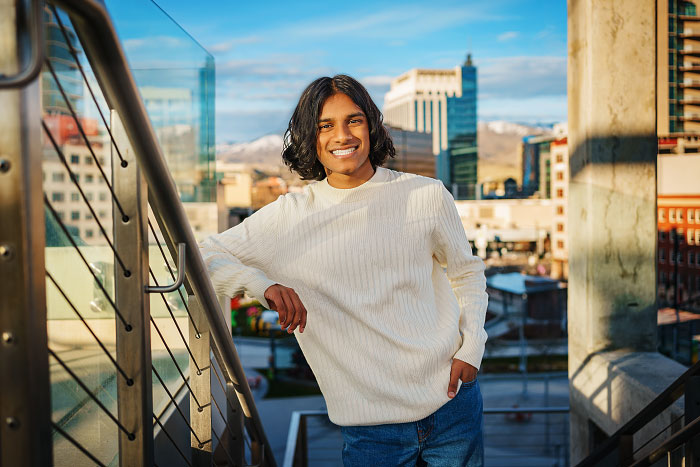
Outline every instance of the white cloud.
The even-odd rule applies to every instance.
[[[478,116],[479,120],[503,120],[530,124],[539,123],[563,121],[567,119],[567,97],[565,96],[541,96],[526,98],[492,98],[479,100],[478,105]]]
[[[416,4],[398,6],[381,10],[349,21],[346,15],[337,17],[316,18],[311,22],[298,23],[280,31],[284,36],[299,37],[306,37],[313,36],[325,38],[356,33],[361,34],[365,37],[384,38],[391,41],[391,45],[400,44],[403,39],[413,39],[420,35],[454,26],[468,22],[496,21],[502,19],[501,15],[493,13],[499,9],[495,8],[492,1],[488,6],[480,2],[473,2],[467,5],[462,3],[438,8],[432,5]]]
[[[544,57],[509,57],[481,60],[478,69],[479,99],[498,98],[528,98],[536,96],[566,96],[567,57],[546,56]]]
[[[358,79],[366,86],[386,86],[390,85],[391,81],[395,77],[387,75],[378,75],[374,76],[369,76]]]
[[[244,37],[234,38],[228,40],[213,44],[207,47],[207,50],[212,53],[216,53],[219,54],[228,52],[238,45],[245,44],[250,44],[260,42],[262,39],[258,36],[248,36]]]
[[[124,48],[128,50],[135,50],[143,48],[152,48],[156,47],[160,48],[167,47],[179,47],[185,45],[191,45],[191,43],[177,37],[171,36],[149,36],[147,37],[127,39],[123,41]]]
[[[502,42],[508,41],[517,38],[520,34],[516,31],[506,31],[498,36],[497,39]]]

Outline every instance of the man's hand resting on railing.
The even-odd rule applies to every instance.
[[[264,296],[270,306],[270,309],[278,312],[280,324],[283,330],[286,328],[288,333],[292,333],[298,326],[301,333],[303,333],[306,324],[307,312],[296,292],[291,288],[286,287],[279,284],[271,285],[265,292]]]

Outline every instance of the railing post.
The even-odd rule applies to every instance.
[[[0,227],[0,382],[0,466],[46,466],[51,464],[52,454],[50,415],[51,411],[47,345],[44,249],[45,245],[44,210],[42,192],[40,113],[39,88],[38,79],[21,89],[0,90]],[[16,8],[14,0],[0,0],[0,74],[11,76],[18,73],[24,64],[19,59],[18,47],[26,48],[26,31],[18,35]]]
[[[618,448],[618,465],[623,466],[631,465],[633,462],[634,451],[633,450],[633,434],[625,434],[620,437]]]
[[[198,299],[193,295],[188,296],[188,306],[196,327],[188,320],[189,330],[189,344],[196,363],[190,357],[190,364],[189,368],[191,393],[189,403],[190,420],[193,431],[198,435],[190,434],[190,444],[193,455],[192,460],[194,466],[210,466],[212,462],[212,449],[213,443],[212,422],[211,384],[210,337],[209,326]],[[201,446],[197,438],[203,442],[210,440]],[[201,410],[197,404],[197,400],[202,405]]]
[[[114,192],[124,211],[124,217],[115,206],[113,210],[114,244],[129,272],[124,271],[115,264],[115,302],[129,326],[117,321],[116,338],[117,361],[130,379],[118,378],[117,390],[118,414],[120,421],[131,434],[119,432],[119,460],[121,466],[153,465],[154,459],[151,344],[150,339],[150,301],[145,289],[148,281],[147,188],[119,116],[114,109],[111,114],[112,134],[124,160],[124,164],[112,153],[112,181]]]
[[[685,424],[686,426],[700,416],[700,376],[691,376],[685,384]],[[685,444],[685,467],[700,467],[700,440],[697,436]]]
[[[299,420],[296,437],[296,444],[294,453],[293,464],[294,467],[307,467],[308,463],[308,454],[307,425],[307,415],[303,413],[299,413]]]
[[[226,381],[227,409],[227,415],[228,423],[232,431],[229,437],[229,442],[231,447],[229,450],[237,466],[245,466],[244,421],[243,412],[238,401],[235,388],[231,382]]]
[[[233,383],[227,378],[225,382],[226,392],[226,414],[228,426],[231,431],[227,433],[226,439],[221,441],[227,444],[227,448],[231,454],[236,466],[245,466],[245,418]],[[231,297],[217,296],[219,303],[224,314],[224,319],[230,332],[232,331],[231,322]],[[253,466],[257,463],[253,461]]]

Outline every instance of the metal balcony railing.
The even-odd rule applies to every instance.
[[[569,466],[569,407],[511,407],[507,408],[484,408],[484,453],[485,465],[491,467],[510,467],[542,465],[564,467]],[[283,467],[302,467],[315,466],[324,467],[341,466],[342,438],[339,427],[329,421],[326,410],[296,411],[292,414]]]
[[[667,465],[680,465],[693,466],[700,465],[700,362],[694,364],[646,407],[606,440],[591,454],[579,463],[577,467],[598,466],[651,466],[666,458]],[[685,412],[671,421],[667,426],[650,436],[645,431],[646,426],[683,396]]]
[[[178,193],[106,7],[99,0],[59,0],[52,2],[0,0],[0,235],[0,346],[1,465],[43,466],[50,465],[276,465],[222,311],[221,298],[216,297]],[[51,44],[66,52],[58,59],[47,52],[41,32],[49,27]],[[91,107],[90,117],[81,109]]]

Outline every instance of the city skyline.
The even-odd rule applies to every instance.
[[[412,68],[451,68],[462,63],[470,50],[479,71],[478,117],[480,121],[503,120],[525,123],[562,121],[566,119],[566,3],[561,1],[544,2],[505,0],[489,2],[434,2],[430,4],[385,2],[378,6],[367,1],[354,2],[351,7],[342,6],[327,10],[309,2],[296,2],[291,5],[276,2],[237,4],[202,1],[194,4],[180,0],[162,0],[157,3],[216,58],[216,142],[247,141],[283,131],[295,104],[304,87],[318,76],[348,73],[364,83],[381,109],[391,79]],[[134,19],[144,7],[143,2],[128,0],[124,2],[108,2],[130,58],[150,38],[167,37],[172,33]],[[119,28],[119,17],[129,24],[128,28]],[[160,48],[169,45],[160,40]],[[173,40],[172,47],[180,46]]]

